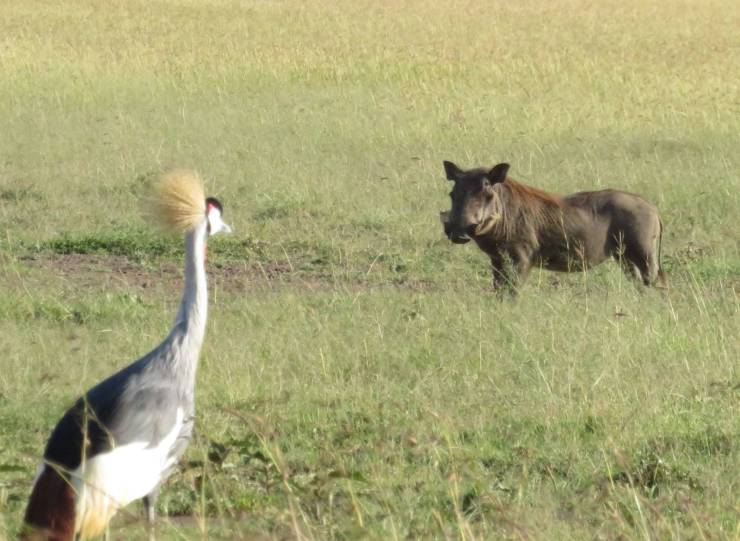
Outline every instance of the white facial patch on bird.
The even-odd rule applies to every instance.
[[[116,447],[110,451],[93,456],[82,463],[70,476],[77,495],[75,531],[84,539],[100,536],[110,520],[117,510],[135,500],[150,494],[159,483],[162,475],[172,464],[170,453],[183,426],[184,410],[178,407],[175,422],[168,434],[153,448],[148,441],[139,441]]]
[[[207,210],[207,216],[210,226],[210,236],[214,235],[220,232],[229,233],[232,231],[231,227],[222,220],[221,211],[216,205],[209,204]]]

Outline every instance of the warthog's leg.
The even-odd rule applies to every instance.
[[[632,278],[646,286],[652,286],[659,278],[658,266],[655,258],[640,251],[631,250],[619,255],[618,259],[625,273]]]
[[[638,242],[635,238],[621,236],[615,238],[616,244],[612,255],[620,264],[625,274],[646,286],[650,286],[657,279],[657,265],[654,261],[653,257],[640,247]]]
[[[511,253],[511,257],[514,269],[516,283],[515,286],[520,286],[525,282],[532,268],[532,261],[530,252],[523,248],[519,248]]]
[[[532,267],[531,257],[526,250],[517,250],[505,253],[497,252],[489,255],[492,266],[493,284],[494,290],[499,291],[508,290],[515,294],[518,286],[524,283]]]
[[[506,270],[506,262],[501,253],[497,252],[493,254],[489,254],[492,266],[493,288],[497,291],[502,291],[511,285],[512,281],[510,274],[512,274]]]
[[[667,283],[665,277],[665,275],[660,268],[656,253],[653,253],[648,256],[646,264],[646,271],[643,275],[643,283],[648,286],[652,285],[656,285],[656,282],[660,282],[665,287]]]
[[[619,261],[622,268],[625,274],[629,277],[639,282],[644,281],[643,276],[640,268],[631,261],[622,257]]]

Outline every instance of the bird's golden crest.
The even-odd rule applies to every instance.
[[[152,217],[167,229],[179,232],[190,230],[204,220],[206,215],[205,201],[206,199],[202,181],[197,172],[191,170],[178,169],[165,172],[157,182],[151,208]]]

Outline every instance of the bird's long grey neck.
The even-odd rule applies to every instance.
[[[187,344],[182,345],[189,348],[195,348],[196,358],[204,337],[207,315],[207,289],[205,265],[205,253],[207,234],[207,225],[205,221],[185,235],[185,282],[183,296],[176,318],[175,327],[183,330],[187,336]]]

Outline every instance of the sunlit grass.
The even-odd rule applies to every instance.
[[[170,165],[198,168],[236,234],[210,244],[211,316],[199,374],[197,437],[160,499],[160,538],[330,538],[735,539],[738,535],[740,442],[738,357],[739,187],[737,8],[731,1],[689,2],[357,2],[13,2],[4,7],[0,30],[0,156],[0,538],[15,536],[44,441],[61,413],[86,388],[156,345],[172,324],[181,285],[181,241],[150,229],[140,210],[152,174]],[[499,299],[487,289],[490,281],[484,254],[446,243],[436,217],[448,204],[443,158],[468,166],[508,161],[514,178],[560,193],[609,186],[638,192],[657,204],[666,227],[662,255],[671,290],[642,292],[611,263],[582,276],[534,272],[517,299]],[[114,521],[113,537],[143,537],[142,512],[135,504]]]

